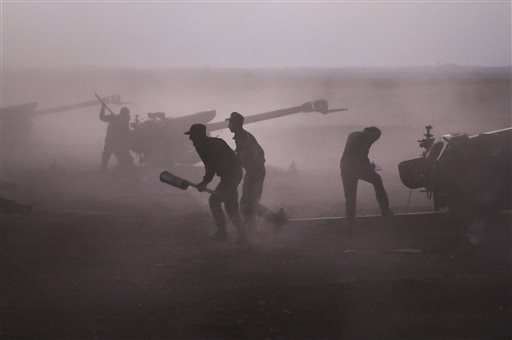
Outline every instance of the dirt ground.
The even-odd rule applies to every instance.
[[[255,338],[259,339],[388,338],[459,338],[494,339],[511,338],[511,214],[502,214],[487,225],[480,250],[476,254],[463,246],[465,231],[448,215],[416,215],[358,218],[356,237],[349,237],[343,219],[292,220],[278,236],[269,225],[247,245],[238,245],[232,228],[229,243],[214,243],[207,238],[214,230],[206,196],[193,191],[182,192],[156,182],[162,168],[141,168],[140,181],[116,182],[114,176],[101,176],[96,172],[104,144],[106,125],[98,120],[98,107],[12,121],[15,126],[2,122],[0,197],[32,205],[35,209],[28,215],[0,214],[0,339],[96,339]],[[419,190],[411,192],[399,180],[398,163],[421,155],[417,140],[425,133],[424,126],[431,124],[437,137],[454,132],[473,134],[510,127],[511,85],[510,68],[342,69],[225,70],[219,69],[125,69],[113,68],[3,70],[3,107],[37,101],[41,110],[95,99],[91,93],[122,95],[134,117],[148,121],[148,112],[165,112],[168,117],[183,117],[196,112],[216,110],[216,121],[223,121],[233,110],[248,115],[293,107],[311,100],[326,98],[331,108],[343,107],[350,110],[332,114],[302,113],[248,126],[265,150],[267,170],[263,202],[274,209],[281,207],[293,218],[344,215],[339,162],[348,134],[374,124],[383,130],[382,138],[373,147],[369,158],[384,169],[381,173],[394,212],[430,211],[432,204]],[[377,209],[372,186],[361,183],[358,189],[358,214],[373,214]],[[173,159],[164,169],[198,183],[204,174],[203,166],[181,165]],[[192,146],[183,134],[190,122],[177,124],[167,132],[183,138],[184,146]],[[213,133],[234,146],[231,132],[224,128]],[[20,123],[31,136],[9,135]]]
[[[27,215],[2,215],[1,338],[96,339],[243,338],[309,338],[490,338],[499,339],[512,337],[511,318],[510,214],[502,214],[487,228],[484,242],[477,255],[465,251],[461,244],[462,235],[447,215],[418,215],[360,218],[355,237],[348,237],[343,220],[291,221],[279,235],[269,226],[262,226],[260,234],[247,245],[237,244],[233,229],[229,243],[216,243],[207,239],[213,228],[207,207],[182,199],[161,204],[159,199],[127,198],[100,203],[90,198],[81,210],[73,210],[70,202],[58,202],[60,209],[39,210]],[[410,253],[398,249],[414,249]]]

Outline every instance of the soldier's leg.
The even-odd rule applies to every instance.
[[[275,219],[275,213],[261,203],[259,203],[256,205],[255,214],[262,217],[268,222],[274,223]]]
[[[125,171],[129,171],[134,169],[135,167],[134,161],[129,149],[119,149],[114,152],[114,156],[116,157],[117,161],[117,168],[120,170]]]
[[[350,172],[342,172],[342,178],[343,186],[345,197],[345,214],[347,219],[350,224],[354,224],[356,209],[356,205],[357,187],[358,177],[354,174]]]
[[[253,180],[252,199],[252,208],[255,214],[262,216],[261,213],[263,213],[266,208],[261,205],[260,202],[262,194],[265,175],[264,171],[263,173],[253,176]],[[264,209],[260,209],[263,207]]]
[[[254,215],[257,215],[265,219],[265,221],[270,222],[275,224],[279,218],[281,216],[273,212],[265,206],[260,203],[261,198],[262,194],[265,175],[264,170],[263,172],[252,176],[252,181],[251,179],[252,186],[250,194],[251,196],[250,202]]]
[[[244,180],[242,193],[242,197],[240,201],[240,209],[248,228],[255,233],[256,225],[255,216],[257,212],[257,207],[261,196],[262,186],[262,180],[256,176],[246,173]]]
[[[240,211],[246,222],[250,222],[254,220],[255,214],[254,190],[254,181],[250,177],[246,175],[244,179],[242,190],[242,196],[240,202]]]
[[[105,144],[104,148],[101,155],[101,161],[100,170],[104,171],[107,169],[109,160],[113,152],[111,147],[109,145]]]
[[[380,208],[381,214],[385,216],[393,214],[389,208],[389,202],[388,197],[386,192],[380,175],[376,173],[372,167],[369,167],[360,172],[359,177],[360,179],[368,182],[372,184],[374,188],[377,200]]]
[[[216,188],[214,193],[210,195],[209,202],[210,209],[215,223],[217,227],[217,232],[215,237],[223,238],[227,238],[226,225],[226,221],[224,213],[222,207],[222,203],[224,199],[224,194],[222,190],[221,183],[220,182]]]
[[[281,231],[283,227],[288,221],[288,217],[285,212],[283,208],[281,208],[276,212],[272,211],[267,207],[260,203],[258,203],[256,207],[256,215],[262,217],[266,222],[274,225],[276,231]]]
[[[228,215],[231,221],[236,228],[239,236],[240,240],[245,240],[247,236],[246,233],[246,229],[245,225],[242,221],[240,214],[238,200],[238,195],[237,188],[240,181],[225,182],[221,181],[219,185],[223,184],[224,202],[225,208]]]

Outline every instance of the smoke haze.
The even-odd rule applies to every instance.
[[[383,132],[381,139],[371,148],[370,158],[383,168],[381,174],[392,198],[403,204],[409,191],[399,182],[397,166],[400,161],[420,156],[421,151],[416,142],[421,139],[426,125],[432,125],[437,136],[454,132],[474,134],[510,126],[510,97],[511,85],[509,68],[470,68],[446,66],[437,68],[236,70],[208,69],[160,70],[141,70],[96,68],[29,70],[16,69],[4,72],[3,96],[9,104],[18,104],[28,100],[37,101],[40,109],[93,99],[92,94],[97,92],[103,95],[120,94],[132,113],[132,122],[136,113],[145,121],[148,112],[165,112],[168,117],[177,117],[208,110],[217,110],[217,115],[213,121],[225,120],[233,110],[246,116],[300,105],[305,102],[323,98],[327,99],[331,108],[345,107],[350,110],[324,115],[315,112],[297,114],[247,125],[246,128],[256,136],[266,152],[267,166],[285,171],[294,163],[299,170],[302,195],[294,196],[297,204],[300,196],[309,199],[308,190],[323,195],[317,199],[340,206],[342,202],[342,190],[339,175],[339,161],[348,134],[371,125],[379,126]],[[4,171],[7,175],[12,161],[44,169],[53,165],[63,168],[87,171],[96,170],[100,158],[106,127],[98,118],[98,108],[94,107],[34,118],[32,135],[25,145],[16,147],[3,143]],[[283,198],[279,180],[272,186],[273,175],[269,173],[265,198],[278,204]],[[211,133],[224,139],[234,148],[231,132],[227,128]],[[373,203],[371,186],[362,184],[360,196]],[[174,133],[185,139],[181,130]]]
[[[388,67],[430,65],[452,63],[477,66],[509,66],[511,59],[511,2],[352,2],[216,3],[196,2],[192,3],[138,2],[126,3],[112,2],[3,2],[2,7],[2,29],[3,67],[45,67],[98,66],[150,68],[215,67],[231,68],[304,67]]]
[[[0,1],[0,204],[1,338],[142,338],[284,338],[416,338],[511,338],[510,213],[484,218],[475,210],[470,229],[463,216],[430,213],[434,206],[420,190],[410,190],[401,183],[397,166],[402,161],[421,156],[418,143],[430,124],[436,137],[455,132],[474,134],[512,126],[511,1],[475,1],[227,2],[73,1],[33,2]],[[115,168],[111,158],[108,171],[99,171],[107,126],[100,118],[94,93],[104,96],[119,94],[123,105],[108,104],[116,112],[127,105],[132,119],[148,120],[148,113],[163,112],[169,117],[184,117],[197,112],[217,110],[213,122],[222,122],[235,110],[245,116],[294,107],[319,99],[327,99],[330,109],[348,108],[334,113],[303,112],[245,126],[265,149],[266,175],[261,202],[275,213],[281,207],[290,219],[284,227],[260,217],[248,243],[217,242],[208,238],[217,229],[210,213],[209,195],[190,188],[185,191],[158,181],[162,169],[196,183],[205,175],[202,163],[174,161],[181,150],[197,156],[184,131],[190,128],[175,121],[166,132],[174,142],[165,144],[167,161]],[[371,148],[369,158],[383,169],[380,173],[395,216],[381,217],[372,185],[359,180],[355,237],[349,219],[328,217],[346,215],[339,163],[349,133],[374,125],[382,129],[382,136]],[[470,199],[485,201],[505,185],[498,179],[488,186],[469,178],[485,189]],[[33,112],[93,100],[93,106],[38,116]],[[482,244],[472,253],[456,254],[469,234]],[[231,132],[227,128],[211,132],[235,147]],[[237,228],[227,223],[229,238],[234,241]]]

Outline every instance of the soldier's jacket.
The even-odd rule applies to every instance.
[[[204,143],[194,144],[195,147],[199,155],[205,166],[205,174],[202,180],[206,183],[209,183],[213,178],[215,174],[221,177],[221,180],[227,180],[241,175],[242,169],[239,161],[235,153],[223,139],[211,137],[207,137],[207,139]]]
[[[244,169],[249,172],[264,171],[264,164],[265,162],[264,151],[259,144],[253,135],[246,130],[242,129],[242,130],[236,133],[233,138],[236,144],[236,149],[235,151]]]
[[[366,167],[370,165],[370,162],[368,156],[369,150],[373,143],[372,139],[368,135],[361,131],[357,131],[349,134],[341,160],[340,165],[343,168],[351,167],[350,168]]]
[[[129,122],[125,121],[118,115],[105,115],[104,110],[101,110],[100,115],[101,120],[108,123],[107,130],[105,138],[105,145],[113,147],[129,147],[130,140],[131,136],[131,131],[129,126]]]

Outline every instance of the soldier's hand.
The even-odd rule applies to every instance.
[[[196,187],[196,189],[200,192],[201,192],[205,191],[206,187],[206,183],[202,182],[200,182]]]

